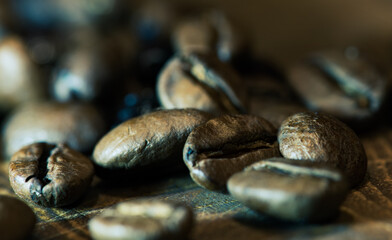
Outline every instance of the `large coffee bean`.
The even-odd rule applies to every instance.
[[[94,168],[90,159],[80,153],[73,150],[63,144],[55,145],[44,143],[35,143],[24,147],[14,154],[10,162],[9,171],[10,182],[13,189],[18,196],[27,201],[48,207],[59,207],[68,205],[78,200],[90,185],[94,172]]]
[[[46,89],[45,84],[39,74],[37,66],[33,62],[28,55],[28,51],[20,38],[12,36],[8,36],[0,39],[0,111],[6,111],[26,102],[36,101],[44,98]]]
[[[366,154],[360,140],[353,130],[343,123],[330,115],[318,113],[307,112],[305,113],[299,113],[289,117],[282,124],[278,134],[279,147],[282,155],[286,158],[322,162],[330,166],[340,169],[347,177],[352,186],[359,184],[363,179],[365,175],[367,167],[367,159]]]
[[[232,176],[228,182],[228,189],[231,195],[249,207],[257,211],[280,219],[292,221],[323,221],[328,220],[336,216],[340,205],[348,193],[349,187],[347,181],[339,171],[331,169],[317,163],[305,160],[303,161],[275,158],[260,161],[248,167],[243,171]]]
[[[191,132],[185,143],[183,154],[183,158],[190,171],[192,179],[201,186],[211,190],[221,190],[225,189],[227,181],[231,175],[242,170],[247,166],[262,159],[278,156],[280,155],[276,139],[276,129],[266,120],[259,117],[248,115],[224,115],[218,118],[212,119]]]
[[[94,145],[103,133],[104,129],[104,123],[102,118],[95,108],[89,105],[74,103],[69,103],[65,104],[52,102],[44,102],[25,105],[15,111],[6,122],[3,129],[4,133],[3,140],[5,147],[4,153],[8,156],[10,156],[22,147],[29,144],[42,141],[52,143],[66,143],[72,148],[78,151],[85,152],[91,151]]]
[[[161,72],[158,78],[157,89],[158,97],[162,106],[167,109],[178,108],[193,108],[206,111],[215,114],[231,113],[236,113],[237,111],[226,95],[222,92],[204,83],[190,74],[190,65],[185,62],[179,57],[174,57],[170,60],[169,60]]]
[[[180,165],[182,149],[186,139],[190,132],[197,126],[203,123],[209,119],[210,115],[204,112],[192,109],[186,109],[182,110],[163,110],[154,112],[131,119],[121,124],[109,132],[99,141],[94,150],[93,157],[95,163],[104,168],[113,169],[136,169],[154,167]]]
[[[33,230],[34,226],[36,222],[36,218],[32,210],[23,202],[14,197],[9,196],[5,195],[0,195],[0,235],[2,240],[16,240],[25,239],[29,237]]]
[[[136,240],[177,240],[185,239],[192,226],[193,220],[193,215],[192,210],[184,205],[177,203],[160,200],[135,200],[121,203],[109,209],[104,210],[101,214],[93,218],[89,222],[89,229],[94,239],[99,240],[119,239]]]
[[[289,74],[289,81],[293,87],[311,110],[318,111],[322,111],[334,115],[340,119],[351,123],[355,123],[370,119],[379,111],[383,104],[386,94],[386,86],[387,82],[373,66],[359,56],[351,57],[338,52],[324,52],[313,55],[307,62],[299,63],[291,68]]]

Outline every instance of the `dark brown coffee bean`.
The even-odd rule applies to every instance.
[[[25,203],[14,197],[9,196],[5,195],[0,195],[0,233],[1,239],[6,240],[14,240],[25,239],[29,237],[33,230],[34,226],[36,222],[36,218],[32,210]]]
[[[348,180],[352,186],[358,185],[363,179],[365,175],[367,167],[367,159],[366,154],[360,140],[353,130],[343,123],[335,118],[326,114],[306,112],[293,115],[286,119],[282,124],[279,130],[278,137],[280,152],[286,158],[302,160],[307,160],[324,163],[330,166],[341,170],[346,175]]]
[[[37,67],[28,56],[28,51],[20,38],[13,36],[9,36],[1,39],[0,42],[0,111],[7,111],[23,103],[40,100],[45,98],[45,84],[40,76]]]
[[[121,203],[109,209],[104,210],[101,214],[93,218],[89,222],[89,229],[92,235],[93,239],[100,240],[118,239],[141,240],[167,240],[176,239],[180,240],[185,239],[192,226],[193,220],[193,214],[191,209],[184,205],[177,203],[160,200],[149,200],[134,200]]]
[[[332,169],[311,161],[305,160],[302,161],[277,158],[260,161],[248,167],[243,171],[232,176],[228,182],[228,189],[231,195],[249,207],[257,211],[280,219],[292,221],[304,221],[309,222],[329,220],[337,215],[340,205],[345,198],[349,190],[348,182],[339,171]]]
[[[138,169],[163,166],[174,166],[182,164],[181,158],[182,150],[186,139],[192,129],[210,119],[210,115],[204,112],[192,109],[185,109],[181,110],[163,110],[150,113],[129,120],[121,124],[109,132],[99,141],[94,150],[93,157],[95,163],[102,167],[110,169]]]
[[[276,129],[266,120],[259,117],[248,115],[224,115],[218,118],[212,119],[191,132],[185,143],[183,154],[183,158],[190,172],[192,179],[201,186],[211,190],[223,190],[229,177],[235,173],[240,171],[245,167],[255,162],[265,158],[280,156],[276,139]]]
[[[3,129],[4,133],[3,140],[5,147],[5,155],[10,156],[22,147],[29,144],[42,141],[52,143],[66,143],[72,148],[78,151],[85,152],[90,151],[103,133],[104,129],[104,123],[102,118],[95,108],[90,105],[74,103],[67,103],[44,102],[25,105],[15,111],[6,122]]]
[[[300,63],[291,68],[289,75],[289,81],[293,87],[311,110],[318,111],[322,111],[333,115],[344,121],[353,122],[363,121],[372,117],[379,111],[383,104],[386,94],[386,80],[366,61],[362,58],[358,56],[351,57],[335,51],[318,53],[309,58],[307,62]]]
[[[64,144],[55,145],[44,143],[35,143],[24,147],[14,154],[10,162],[9,171],[10,182],[13,189],[18,196],[27,201],[48,207],[59,207],[71,204],[80,198],[90,185],[94,172],[94,168],[91,160],[82,154],[73,150]]]
[[[158,97],[162,106],[167,109],[178,108],[193,108],[209,112],[213,114],[236,113],[237,111],[224,93],[198,80],[189,72],[190,66],[178,57],[174,57],[168,61],[158,77],[157,89]]]
[[[217,91],[221,96],[222,102],[231,113],[246,113],[246,89],[242,85],[241,80],[237,73],[227,64],[222,62],[215,56],[211,54],[199,53],[193,53],[181,56],[182,60],[190,65],[190,69],[189,72],[202,83]]]

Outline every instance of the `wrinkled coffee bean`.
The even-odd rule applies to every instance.
[[[265,75],[258,75],[247,78],[246,85],[248,90],[249,108],[249,113],[255,115],[262,117],[272,123],[274,127],[279,128],[282,122],[288,117],[297,113],[306,111],[307,109],[299,104],[294,97],[293,94],[287,85],[281,80]]]
[[[212,119],[191,132],[186,141],[183,153],[183,158],[190,171],[191,178],[202,187],[212,190],[223,190],[229,177],[235,173],[240,171],[247,166],[262,159],[273,157],[280,156],[276,138],[276,129],[266,120],[259,117],[248,115],[224,115],[218,118]]]
[[[149,200],[134,200],[121,203],[109,209],[104,210],[100,215],[96,216],[90,220],[88,226],[93,238],[97,240],[118,239],[141,240],[164,240],[185,239],[192,226],[193,220],[193,214],[190,208],[182,204],[160,200]]]
[[[222,92],[198,80],[189,72],[190,66],[178,57],[174,57],[169,60],[159,75],[157,85],[157,91],[158,97],[162,106],[167,109],[180,108],[193,108],[209,112],[213,114],[220,114],[233,112],[237,112],[229,101],[227,96]]]
[[[78,151],[85,152],[91,151],[97,141],[104,131],[104,123],[102,118],[95,108],[91,105],[75,103],[66,103],[42,102],[38,103],[27,104],[16,110],[6,121],[3,130],[3,141],[5,149],[4,153],[8,156],[10,156],[22,147],[29,144],[42,141],[52,143],[66,143],[72,148]]]
[[[40,100],[45,98],[46,85],[40,76],[39,70],[30,58],[28,52],[21,39],[15,36],[8,36],[0,39],[0,111],[7,111],[23,103]]]
[[[286,119],[282,124],[279,130],[278,137],[280,152],[285,158],[303,160],[307,160],[324,163],[331,167],[335,167],[343,172],[352,186],[358,185],[363,179],[365,175],[367,167],[367,159],[365,151],[360,140],[353,130],[337,119],[327,114],[307,112],[295,114]]]
[[[386,93],[386,80],[366,61],[358,56],[350,57],[338,52],[322,52],[312,56],[307,62],[296,65],[291,68],[289,74],[289,81],[293,87],[311,110],[318,111],[322,111],[333,115],[346,122],[355,123],[368,120],[376,114],[382,107]]]
[[[48,207],[59,207],[71,204],[80,198],[90,185],[94,172],[94,168],[91,160],[82,154],[73,150],[64,144],[55,145],[44,143],[35,143],[24,147],[14,154],[10,162],[9,169],[9,176],[11,185],[16,194],[24,200]]]
[[[1,239],[6,240],[15,240],[24,239],[28,238],[33,231],[34,226],[36,222],[36,218],[32,210],[25,203],[14,197],[9,196],[5,195],[0,195],[0,233]]]
[[[306,160],[301,161],[277,158],[260,161],[248,167],[242,172],[236,174],[231,177],[228,182],[228,189],[230,194],[250,208],[262,213],[284,220],[306,222],[316,222],[329,220],[337,215],[340,205],[348,194],[349,188],[347,181],[339,171],[324,166],[318,163]]]
[[[182,149],[186,139],[190,132],[197,126],[207,121],[211,116],[204,112],[192,109],[184,109],[182,110],[162,110],[143,115],[129,120],[121,124],[109,132],[99,141],[94,150],[93,159],[98,166],[109,169],[138,169],[140,172],[142,169],[157,168],[181,165],[181,159]]]

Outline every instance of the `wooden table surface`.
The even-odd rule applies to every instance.
[[[386,125],[360,135],[368,157],[368,171],[365,181],[357,188],[351,191],[342,205],[337,220],[323,224],[293,224],[278,222],[253,212],[228,195],[209,191],[197,186],[186,173],[159,179],[129,182],[119,185],[111,185],[96,178],[87,194],[77,203],[65,209],[47,208],[30,205],[39,219],[31,239],[90,239],[87,223],[90,218],[109,206],[125,200],[146,197],[182,201],[192,206],[195,213],[195,223],[188,239],[226,239],[308,239],[392,239],[392,125]],[[392,71],[392,0],[336,0],[326,1],[300,0],[296,1],[274,0],[263,1],[253,0],[236,1],[200,0],[196,4],[215,5],[231,14],[246,31],[257,55],[270,58],[285,66],[309,52],[317,49],[355,45],[365,50],[384,71]],[[0,193],[13,194],[9,186],[7,171],[7,162],[2,162],[0,174]]]

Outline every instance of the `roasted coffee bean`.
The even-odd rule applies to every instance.
[[[206,111],[215,114],[220,114],[233,112],[236,113],[237,111],[233,106],[226,95],[221,91],[208,85],[197,79],[189,73],[190,65],[183,61],[178,57],[174,57],[169,60],[161,72],[158,78],[157,89],[158,97],[162,106],[167,109],[180,108],[193,108]]]
[[[2,240],[14,240],[25,239],[29,237],[33,230],[34,226],[36,222],[36,218],[32,210],[23,202],[14,197],[9,196],[5,195],[0,195],[0,235]]]
[[[211,53],[217,56],[221,61],[226,62],[230,61],[239,54],[243,49],[243,40],[235,27],[225,14],[218,10],[211,10],[203,13],[196,17],[184,20],[179,23],[174,30],[173,38],[173,43],[174,49],[181,54],[198,53]]]
[[[207,13],[206,16],[216,32],[217,37],[216,42],[216,50],[218,58],[222,61],[226,62],[231,61],[239,55],[240,55],[244,48],[244,43],[243,34],[239,33],[238,29],[228,17],[221,11],[217,10],[214,10]]]
[[[103,133],[104,129],[104,123],[101,116],[93,106],[85,104],[73,103],[40,102],[38,103],[27,104],[16,110],[6,121],[4,127],[3,142],[5,146],[5,155],[10,156],[22,147],[29,144],[42,141],[52,143],[66,143],[72,148],[78,151],[85,152],[91,151],[93,147]]]
[[[230,109],[231,113],[246,113],[246,89],[242,85],[241,80],[237,73],[227,64],[222,62],[216,57],[214,55],[201,53],[193,53],[180,56],[185,63],[190,65],[189,73],[202,83],[218,92],[221,100],[227,109]]]
[[[303,62],[296,65],[291,68],[289,74],[289,81],[307,106],[312,110],[317,111],[322,111],[331,114],[340,119],[353,124],[363,121],[368,120],[376,114],[382,107],[386,93],[386,81],[377,70],[373,68],[371,64],[358,56],[346,56],[342,53],[330,51],[318,53],[309,58],[307,62]]]
[[[90,220],[88,225],[93,239],[100,240],[118,239],[137,240],[158,240],[185,239],[192,226],[193,220],[193,214],[191,209],[184,205],[177,203],[161,200],[146,200],[134,200],[121,203],[109,209],[104,210],[100,215],[96,216]]]
[[[123,29],[117,29],[111,30],[109,36],[104,36],[91,28],[81,28],[83,29],[74,30],[66,40],[66,49],[61,58],[58,65],[54,71],[50,84],[51,93],[56,100],[63,102],[78,100],[91,102],[101,96],[105,97],[119,84],[117,79],[128,66],[131,58],[135,57],[137,48],[135,39]]]
[[[329,220],[337,215],[340,205],[347,195],[349,190],[349,186],[343,175],[338,171],[308,160],[301,161],[277,158],[260,161],[248,167],[242,172],[236,174],[231,177],[228,182],[228,189],[230,194],[250,208],[262,213],[269,215],[282,220],[314,222]]]
[[[191,132],[186,141],[183,153],[183,158],[190,171],[191,178],[201,186],[211,190],[222,190],[226,187],[226,183],[230,176],[251,164],[262,159],[280,156],[276,138],[276,129],[266,120],[259,117],[248,115],[224,115],[220,117],[212,119]]]
[[[94,168],[91,160],[82,154],[73,150],[64,144],[55,145],[44,143],[34,143],[24,147],[14,154],[10,162],[9,171],[10,182],[13,189],[17,195],[26,201],[32,202],[47,207],[59,207],[71,204],[80,198],[90,185],[94,172]]]
[[[335,167],[343,172],[352,186],[358,185],[363,179],[365,175],[367,167],[367,159],[365,151],[360,140],[353,130],[339,120],[328,114],[307,112],[295,114],[286,119],[282,124],[279,130],[278,137],[280,152],[286,158],[302,160],[307,160],[324,163],[331,167]]]
[[[141,169],[157,168],[182,165],[181,159],[182,149],[186,139],[190,132],[197,126],[203,123],[209,119],[210,115],[204,112],[192,109],[184,109],[182,110],[163,110],[154,112],[128,120],[110,131],[99,141],[94,150],[93,159],[98,166],[109,169]]]
[[[45,98],[45,84],[40,75],[38,68],[29,57],[28,52],[21,39],[15,36],[8,36],[0,39],[0,111],[7,111],[23,103],[39,100]]]

